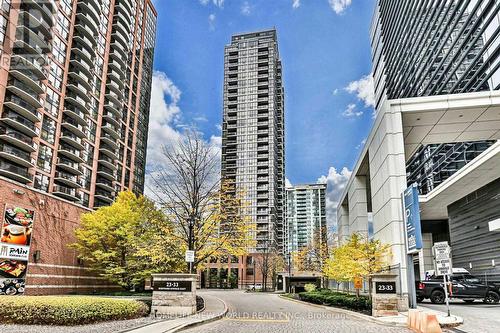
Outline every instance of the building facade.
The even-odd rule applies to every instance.
[[[156,12],[150,0],[134,0],[78,1],[74,0],[46,1],[15,0],[3,1],[0,9],[1,25],[2,62],[0,73],[0,175],[89,208],[95,208],[112,203],[117,192],[128,188],[142,194],[144,184],[145,150],[147,141],[150,88],[152,77],[152,65],[156,24]]]
[[[306,184],[304,185],[298,185],[286,188],[285,222],[284,227],[284,240],[285,256],[304,248],[309,247],[313,247],[326,242],[326,197],[325,195],[327,184]]]
[[[255,224],[255,248],[248,249],[250,255],[237,258],[226,258],[210,264],[201,280],[207,282],[203,286],[215,286],[210,281],[223,281],[225,276],[231,276],[237,280],[235,285],[241,288],[257,283],[262,283],[263,278],[257,264],[259,253],[283,252],[284,194],[284,91],[282,79],[282,66],[279,54],[276,29],[233,35],[230,44],[225,46],[224,57],[224,83],[222,141],[222,156],[221,175],[224,180],[235,185],[235,191],[244,192],[246,202],[245,213],[249,219],[249,223]]]
[[[0,43],[2,60],[0,66],[0,202],[3,216],[0,262],[6,267],[16,268],[16,277],[0,271],[0,280],[23,279],[23,289],[32,294],[82,292],[108,288],[106,281],[94,276],[77,259],[76,252],[66,246],[74,241],[73,230],[78,226],[80,214],[102,206],[111,204],[119,191],[130,189],[137,193],[143,192],[153,58],[156,30],[156,12],[151,0],[55,0],[2,0],[0,4]],[[16,210],[29,217],[28,222],[30,231],[20,236],[11,232],[16,229],[9,222]],[[23,243],[23,257],[15,258],[9,254],[12,245]]]
[[[276,30],[257,32],[232,36],[231,43],[225,47],[224,100],[222,139],[222,178],[234,183],[237,189],[244,191],[249,206],[247,213],[256,227],[256,247],[252,252],[257,252],[271,246],[282,251],[283,246],[284,174],[284,93],[282,82],[282,70]]]
[[[425,277],[425,271],[433,269],[431,250],[433,243],[443,241],[451,242],[453,256],[461,264],[467,260],[472,264],[468,267],[491,267],[491,255],[464,257],[462,235],[467,232],[469,242],[480,243],[482,228],[471,230],[464,221],[456,215],[473,210],[473,205],[463,204],[481,196],[492,203],[483,209],[476,206],[476,219],[479,226],[487,225],[500,215],[494,194],[499,173],[493,170],[500,157],[500,112],[499,25],[500,19],[499,8],[500,4],[488,1],[397,2],[378,0],[371,29],[372,45],[373,77],[375,90],[376,119],[337,208],[337,218],[340,243],[353,232],[367,232],[369,216],[373,224],[373,237],[391,245],[393,257],[391,262],[398,267],[398,287],[404,294],[408,291],[407,265],[414,265],[417,280]],[[412,263],[407,263],[406,256],[401,194],[412,183],[418,183],[424,247]],[[480,269],[471,273],[484,274]],[[495,268],[487,273],[496,274]],[[491,234],[492,239],[499,234]]]

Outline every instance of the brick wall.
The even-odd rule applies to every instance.
[[[35,213],[29,263],[26,278],[26,295],[66,294],[71,293],[86,293],[118,288],[77,262],[77,252],[67,246],[74,241],[74,229],[78,227],[81,214],[90,210],[80,206],[0,177],[0,208],[2,219],[6,203],[13,204],[23,207],[34,209]],[[36,251],[40,251],[40,259],[35,262],[34,255]]]

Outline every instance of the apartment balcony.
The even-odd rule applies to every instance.
[[[84,159],[82,158],[82,154],[80,150],[78,150],[71,146],[63,143],[59,145],[59,149],[58,151],[59,155],[62,155],[71,160],[78,163],[83,163]]]
[[[118,128],[120,127],[120,119],[116,114],[105,110],[103,113],[103,118],[105,121]]]
[[[18,22],[23,22],[21,23],[27,25],[48,40],[52,40],[52,35],[51,26],[52,22],[46,21],[41,11],[35,10],[29,8],[25,5],[21,5],[20,9],[19,14]]]
[[[0,144],[0,156],[4,159],[15,163],[21,166],[28,168],[34,167],[36,161],[32,158],[30,153],[15,147],[1,143]]]
[[[5,106],[26,118],[31,121],[35,123],[41,121],[42,117],[41,113],[35,108],[31,104],[27,103],[22,99],[13,94],[9,94],[5,96],[4,102],[4,106]]]
[[[101,144],[99,149],[100,153],[107,156],[109,159],[113,161],[113,163],[118,160],[119,156],[118,157],[117,149],[114,149],[111,147]],[[99,157],[99,161],[101,161],[101,157]]]
[[[115,192],[108,192],[100,189],[96,189],[94,196],[95,198],[100,200],[108,204],[112,204],[114,201]],[[94,208],[97,207],[96,205]]]
[[[103,132],[100,137],[101,141],[106,144],[110,146],[111,148],[115,150],[119,148],[119,144],[117,139],[108,134]]]
[[[122,72],[113,71],[112,68],[108,68],[108,71],[107,76],[108,74],[108,79],[118,84],[123,88],[125,83],[124,80],[125,76],[126,75]]]
[[[70,201],[76,202],[81,200],[80,195],[75,188],[71,188],[66,186],[58,185],[54,185],[53,188],[52,194],[63,198]]]
[[[33,175],[29,173],[27,168],[17,166],[6,161],[0,160],[0,175],[1,175],[19,182],[25,184],[32,182],[33,178]]]
[[[98,160],[99,164],[101,164],[106,167],[113,170],[117,170],[116,161],[116,159],[112,158],[111,158],[106,154],[99,154]]]
[[[77,175],[82,175],[81,169],[80,168],[79,163],[75,162],[72,160],[61,156],[62,155],[66,156],[63,152],[58,159],[57,158],[56,164],[57,168],[58,168],[72,174]]]
[[[84,46],[76,40],[76,38],[81,39],[80,37],[76,36],[75,37],[73,41],[73,46],[71,50],[71,51],[75,56],[76,54],[75,60],[78,59],[78,61],[82,61],[86,64],[93,64],[96,55],[94,50],[90,51]],[[88,66],[85,66],[84,70],[88,73],[90,73],[91,74]]]
[[[97,175],[104,178],[109,180],[110,181],[115,181],[117,177],[117,173],[116,169],[114,170],[111,169],[103,166],[99,166],[97,170]]]
[[[79,0],[78,3],[78,8],[77,12],[80,12],[92,16],[93,18],[96,22],[100,22],[100,17],[99,10],[100,12],[99,6],[97,1],[97,3],[93,0]]]
[[[60,140],[61,140],[67,143],[73,147],[79,150],[83,150],[84,148],[83,142],[81,138],[69,131],[64,128],[63,129],[60,136]]]
[[[61,171],[56,171],[54,180],[70,188],[81,188],[82,186],[79,182],[77,176],[72,174]]]
[[[108,101],[104,106],[105,109],[109,111],[110,111],[116,115],[121,119],[122,113],[121,111],[122,107],[110,101]]]
[[[56,4],[52,1],[27,0],[21,0],[21,7],[24,9],[33,9],[37,11],[42,15],[41,19],[45,22],[50,26],[54,26],[54,21],[56,10]]]
[[[73,92],[81,98],[86,104],[90,104],[91,98],[89,95],[89,91],[85,88],[85,86],[79,83],[73,82],[68,82],[68,83],[66,87],[68,92],[68,89]]]
[[[96,186],[110,192],[113,192],[115,188],[114,187],[113,181],[111,181],[107,179],[101,177],[97,177],[96,184]]]
[[[117,62],[121,67],[122,68],[126,68],[127,66],[128,61],[126,57],[122,57],[122,54],[113,50],[114,51],[110,53],[110,58]]]
[[[35,137],[39,135],[40,129],[36,127],[34,123],[12,111],[6,111],[4,110],[0,117],[0,121],[25,134],[31,137]]]
[[[82,86],[87,91],[91,91],[92,89],[91,80],[84,72],[70,66],[70,70],[68,75],[72,82],[75,82]]]
[[[128,40],[122,33],[118,31],[114,31],[111,36],[112,37],[111,41],[112,43],[120,45],[122,47],[120,47],[123,51],[128,52],[129,49]]]
[[[92,15],[89,14],[84,12],[78,12],[76,15],[76,23],[84,24],[89,27],[93,31],[93,35],[96,36],[99,34],[99,21],[95,21]]]
[[[107,87],[109,91],[115,92],[114,93],[120,101],[124,99],[124,93],[122,88],[119,84],[112,80],[110,80],[106,83],[106,87]]]
[[[63,117],[62,123],[62,127],[68,130],[77,136],[81,138],[82,138],[86,137],[85,130],[86,130],[86,126],[77,121],[71,117]]]
[[[34,143],[32,137],[26,135],[22,133],[10,128],[0,127],[0,139],[12,145],[29,152],[35,152],[38,148],[38,144]]]
[[[51,50],[51,46],[50,42],[43,34],[39,32],[35,32],[32,28],[22,24],[19,20],[16,30],[16,40],[24,42],[23,48],[24,47],[32,50],[32,53],[47,53],[47,51]]]
[[[127,6],[124,2],[118,1],[116,5],[115,3],[115,13],[122,13],[126,16],[131,17],[133,17],[135,13],[133,12],[131,7],[127,3]]]
[[[127,67],[120,64],[120,63],[113,59],[111,59],[108,64],[109,68],[116,72],[122,77],[125,75],[126,68]]]
[[[28,85],[21,81],[15,78],[10,78],[7,82],[7,89],[28,103],[32,106],[37,109],[42,107],[42,100],[39,96],[40,94],[39,92],[41,88],[37,89],[33,89],[30,85]]]
[[[112,27],[113,25],[113,29],[117,29],[121,30],[124,34],[125,35],[130,35],[131,33],[131,25],[125,17],[120,11],[119,13],[115,13],[113,20]]]
[[[108,89],[107,89],[105,97],[114,105],[122,105],[123,103],[123,99],[117,94],[115,92]]]
[[[66,94],[65,101],[70,103],[77,107],[79,109],[88,110],[88,106],[87,101],[82,98],[78,95],[72,92],[69,92]]]
[[[64,109],[64,115],[70,117],[77,122],[82,125],[85,126],[87,125],[86,118],[86,114],[79,109],[78,109],[74,107],[68,107]]]
[[[72,65],[74,69],[81,71],[88,77],[93,77],[92,62],[91,60],[90,63],[87,57],[82,57],[76,53],[73,53],[71,58],[70,61],[71,67]]]
[[[97,40],[93,30],[90,26],[83,22],[79,22],[79,23],[75,25],[75,33],[74,35],[82,37],[83,41],[83,43],[87,45],[88,46],[92,45],[92,49],[93,48],[97,47]]]
[[[35,76],[25,69],[11,69],[10,72],[11,78],[15,78],[19,82],[25,85],[25,89],[30,89],[23,92],[26,94],[21,94],[23,98],[27,98],[26,95],[27,93],[31,98],[39,99],[40,94],[44,93],[44,89],[43,89],[41,81]]]
[[[117,52],[121,53],[123,57],[127,57],[128,53],[128,47],[123,45],[123,44],[116,41],[112,40],[110,46],[111,46],[111,50],[113,50],[113,52]]]
[[[25,54],[13,54],[10,59],[10,69],[13,70],[21,69],[25,71],[30,71],[32,75],[34,75],[38,80],[42,80],[47,78],[47,70],[39,63],[47,64],[47,58],[45,55],[37,54],[33,55]]]
[[[102,131],[103,130],[117,140],[121,139],[120,138],[120,136],[119,129],[109,123],[103,123],[101,127]]]

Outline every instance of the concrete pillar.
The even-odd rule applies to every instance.
[[[407,295],[407,265],[404,235],[404,225],[402,213],[402,205],[401,194],[407,186],[406,181],[406,169],[403,130],[401,113],[397,106],[385,104],[380,110],[374,125],[373,137],[369,138],[369,155],[373,219],[374,237],[391,246],[392,254],[392,265],[400,264],[401,291]]]
[[[340,245],[344,244],[347,239],[348,238],[350,233],[349,228],[349,209],[348,205],[342,204],[344,205],[341,205],[337,212],[337,217],[338,237],[339,245]]]
[[[366,176],[355,176],[351,185],[348,191],[349,215],[349,234],[358,233],[366,237],[368,236],[368,223],[367,200],[367,195]]]

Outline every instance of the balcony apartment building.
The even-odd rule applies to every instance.
[[[488,274],[498,279],[499,269],[491,263],[500,260],[499,242],[500,234],[493,232],[496,220],[500,217],[500,182],[498,168],[500,160],[500,41],[500,2],[487,0],[457,1],[419,1],[401,2],[378,0],[376,6],[371,28],[373,75],[375,90],[376,118],[364,147],[338,205],[337,218],[340,243],[354,232],[368,233],[368,219],[372,220],[374,230],[370,236],[392,245],[392,264],[400,265],[398,287],[403,294],[407,293],[407,266],[414,265],[417,280],[423,279],[427,270],[433,269],[431,249],[434,242],[449,241],[452,247],[453,266],[465,268],[476,274]],[[401,194],[410,184],[418,185],[424,246],[412,264],[407,262],[406,258]],[[405,301],[399,305],[404,308]]]
[[[16,188],[19,204],[35,206],[34,202],[57,202],[62,207],[77,207],[78,212],[111,204],[119,191],[130,189],[137,193],[143,193],[153,57],[156,31],[156,12],[151,0],[1,0],[0,5],[0,40],[2,61],[0,67],[0,169],[2,201]],[[49,207],[34,207],[41,219]],[[37,225],[35,220],[35,235],[43,237]],[[32,193],[38,200],[27,199]],[[77,216],[65,218],[77,221]],[[63,232],[72,232],[73,226]]]
[[[224,87],[222,137],[222,178],[235,184],[237,190],[244,191],[248,205],[246,213],[256,228],[255,237],[256,247],[248,250],[252,255],[230,259],[233,274],[238,276],[238,286],[243,287],[256,281],[261,281],[261,276],[256,270],[255,261],[259,252],[274,251],[283,252],[284,184],[284,92],[282,82],[282,67],[278,49],[277,31],[269,30],[233,35],[230,44],[226,45],[224,53]],[[205,275],[202,275],[202,285],[213,286],[217,277],[226,276],[226,270],[220,267],[229,267],[224,263],[211,263]]]
[[[297,185],[286,188],[285,222],[284,227],[284,251],[286,256],[303,248],[317,246],[317,242],[326,243],[326,233],[327,229],[326,214],[326,198],[325,194],[327,186],[326,184],[306,184],[302,185]]]

